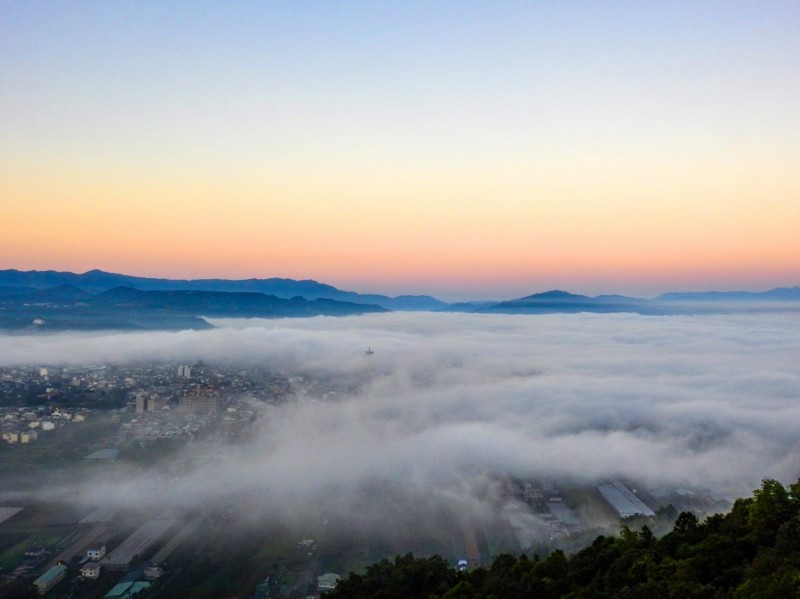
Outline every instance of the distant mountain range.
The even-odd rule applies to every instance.
[[[0,287],[0,329],[29,331],[86,330],[175,330],[212,328],[203,317],[264,318],[326,316],[342,316],[389,311],[381,306],[319,298],[311,300],[302,297],[280,298],[262,293],[188,290],[144,291],[122,286],[93,294],[71,285],[59,285],[43,289],[28,287]]]
[[[796,287],[787,288],[777,288],[763,292],[735,291],[722,292],[718,291],[696,292],[666,293],[656,298],[661,301],[796,301],[800,300],[800,287]]]
[[[389,310],[435,310],[446,307],[446,303],[429,296],[421,295],[404,295],[393,297],[375,294],[362,294],[338,289],[332,286],[312,280],[297,280],[281,278],[230,280],[226,279],[202,279],[182,280],[139,277],[94,270],[81,274],[53,271],[22,271],[11,269],[0,271],[0,287],[10,286],[43,289],[66,285],[91,293],[99,293],[117,287],[128,287],[143,291],[186,291],[190,290],[261,293],[285,299],[300,297],[310,300],[325,299],[356,303],[377,305]]]
[[[668,293],[651,300],[610,294],[593,297],[555,290],[501,302],[467,302],[448,304],[432,297],[407,295],[394,297],[345,291],[317,281],[276,278],[236,280],[216,279],[179,280],[137,277],[94,270],[82,274],[52,271],[22,271],[0,269],[0,329],[43,330],[86,329],[166,329],[207,328],[212,326],[201,317],[299,317],[323,315],[341,316],[396,310],[415,310],[504,314],[595,313],[635,313],[647,315],[690,314],[787,310],[800,311],[800,287],[780,288],[762,292],[736,292]]]
[[[757,312],[781,310],[800,310],[800,287],[775,289],[765,292],[712,292],[690,293],[668,293],[653,299],[636,298],[617,295],[603,295],[592,297],[556,290],[536,294],[513,300],[478,306],[472,311],[484,313],[528,314],[592,312],[597,313],[614,313],[625,312],[651,315],[750,312]]]
[[[638,312],[650,302],[648,300],[615,295],[606,295],[594,297],[573,294],[565,291],[554,290],[546,292],[535,294],[521,298],[497,303],[476,308],[475,312],[502,313],[574,313],[587,311],[604,313],[621,312]]]

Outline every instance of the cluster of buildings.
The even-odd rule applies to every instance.
[[[163,568],[157,564],[150,564],[142,570],[144,581],[124,581],[117,584],[103,596],[108,599],[126,599],[134,596],[150,587],[152,581],[163,575]],[[82,580],[91,581],[99,578],[103,565],[103,561],[106,557],[106,544],[91,545],[86,551],[86,555],[81,562],[79,572]],[[32,583],[40,595],[44,595],[65,578],[69,571],[68,565],[59,564],[50,568]]]
[[[6,395],[15,390],[20,397],[25,390],[37,389],[42,386],[49,387],[49,393],[56,395],[74,390],[98,391],[112,389],[121,389],[135,387],[143,382],[159,385],[169,385],[176,376],[172,365],[164,364],[151,364],[109,365],[101,364],[99,365],[64,366],[30,366],[0,369],[0,393]]]
[[[561,492],[553,485],[531,481],[512,481],[512,493],[529,505],[540,523],[544,525],[551,541],[587,529],[586,524],[575,510],[569,507],[563,499]],[[601,501],[620,519],[635,517],[653,518],[656,514],[653,509],[646,504],[633,488],[621,481],[614,481],[601,484],[597,487],[596,501]]]
[[[149,364],[0,368],[0,440],[14,444],[28,444],[36,441],[41,433],[74,422],[79,422],[100,411],[111,415],[112,421],[120,423],[119,442],[137,441],[144,444],[161,439],[192,439],[206,431],[212,422],[220,423],[220,431],[226,438],[235,439],[241,435],[255,418],[255,409],[248,401],[273,403],[282,401],[293,391],[288,377],[259,368],[244,369],[210,366],[198,361],[190,366],[164,363]]]
[[[180,413],[169,410],[161,410],[156,412],[147,412],[140,414],[121,424],[118,433],[117,445],[123,445],[137,443],[142,446],[166,439],[184,440],[184,441],[196,438],[214,421],[215,416],[211,414],[199,415]]]
[[[137,408],[134,416],[121,424],[118,433],[117,445],[136,443],[142,446],[169,439],[186,441],[202,437],[213,430],[223,438],[233,440],[241,438],[256,419],[258,407],[255,399],[241,397],[225,398],[217,388],[199,388],[182,394],[176,403],[166,403],[159,397],[137,398]]]
[[[37,544],[29,547],[25,552],[21,560],[18,564],[12,575],[16,578],[24,577],[30,574],[41,565],[45,561],[49,554],[44,545]]]
[[[24,578],[31,575],[44,564],[50,555],[45,546],[37,544],[29,547],[13,573],[12,578]],[[80,577],[87,579],[98,579],[101,570],[99,562],[105,556],[106,548],[104,544],[90,546],[87,550],[86,555],[81,562]],[[60,562],[58,564],[49,568],[40,576],[34,580],[33,584],[41,596],[45,594],[65,578],[69,567]]]
[[[0,405],[0,439],[11,444],[27,444],[37,440],[40,433],[54,430],[63,426],[84,421],[92,415],[92,410],[84,408],[73,408],[55,407],[51,405],[41,405],[33,408],[23,407],[6,407]]]
[[[268,401],[285,398],[292,391],[288,377],[262,368],[244,369],[220,366],[210,366],[201,361],[191,365],[178,365],[167,363],[46,367],[39,366],[0,368],[0,405],[17,405],[53,402],[64,404],[74,402],[107,404],[103,407],[123,407],[109,404],[122,401],[123,405],[129,401],[140,411],[152,411],[158,408],[158,402],[177,403],[180,397],[197,389],[218,388],[227,396],[245,395]],[[147,401],[152,398],[155,406],[149,410]],[[136,405],[139,397],[143,403]]]
[[[78,577],[74,582],[83,583],[99,580],[102,571],[125,571],[175,524],[175,519],[148,520],[108,554],[106,544],[102,542],[92,544],[85,548],[85,555],[72,558],[80,564],[71,566],[62,561],[46,570],[32,582],[40,595],[45,595],[71,572],[74,577],[77,568]],[[150,562],[137,570],[131,580],[126,577],[112,588],[103,596],[108,599],[126,599],[134,596],[150,587],[152,582],[163,575],[164,569],[160,563]],[[23,578],[34,575],[36,570],[40,570],[48,559],[52,559],[50,554],[42,544],[29,547],[13,575],[17,578]],[[96,522],[94,515],[104,510],[98,510],[83,521],[91,525]],[[107,516],[101,514],[96,517],[104,520]]]
[[[583,523],[574,511],[565,504],[561,492],[552,484],[541,484],[530,481],[523,481],[520,483],[522,499],[531,506],[547,529],[551,540],[558,538],[579,530],[584,527]]]
[[[47,367],[31,366],[0,369],[0,398],[7,400],[30,401],[31,399],[56,400],[77,390],[93,392],[125,387],[129,382],[112,368],[104,365],[74,367]]]

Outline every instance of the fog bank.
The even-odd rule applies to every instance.
[[[800,317],[791,314],[651,317],[624,314],[517,316],[414,313],[396,313],[358,317],[273,320],[214,320],[215,330],[174,333],[62,334],[47,336],[0,336],[0,365],[164,361],[262,365],[294,375],[347,378],[358,391],[326,397],[300,396],[282,406],[269,406],[261,418],[257,439],[247,446],[193,447],[210,455],[175,480],[140,476],[82,486],[73,491],[87,499],[133,505],[143,500],[184,507],[251,494],[260,498],[260,508],[275,516],[299,520],[312,512],[344,517],[358,512],[357,525],[367,527],[408,518],[410,505],[418,523],[454,508],[478,515],[503,507],[498,478],[510,476],[593,482],[625,476],[660,489],[691,487],[709,489],[729,497],[749,493],[764,476],[791,482],[800,474],[800,446],[796,429],[800,418]]]

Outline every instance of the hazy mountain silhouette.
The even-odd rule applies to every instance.
[[[200,329],[211,327],[202,317],[275,318],[281,317],[340,316],[388,311],[380,306],[333,300],[322,298],[311,300],[300,297],[285,299],[261,293],[182,290],[156,291],[143,291],[121,285],[94,295],[70,285],[60,285],[45,289],[33,289],[29,287],[0,287],[0,328],[13,330],[26,329],[46,330],[145,329]]]
[[[0,271],[0,286],[10,286],[43,289],[64,285],[70,285],[91,293],[98,293],[122,286],[145,291],[192,290],[234,292],[256,292],[287,299],[300,296],[309,300],[328,299],[361,304],[372,304],[393,310],[434,310],[446,307],[446,303],[426,295],[404,295],[393,297],[376,294],[362,294],[338,289],[330,285],[311,280],[298,280],[283,278],[228,280],[224,279],[171,279],[139,277],[94,270],[81,274],[55,271],[22,271],[11,269]]]
[[[800,300],[800,286],[788,288],[777,288],[767,291],[761,292],[739,291],[673,292],[660,295],[656,299],[660,301],[796,301]]]
[[[194,326],[199,316],[232,317],[269,317],[361,314],[389,310],[411,310],[519,314],[577,313],[637,313],[646,315],[691,314],[800,310],[800,287],[780,288],[762,292],[738,291],[733,292],[667,293],[653,299],[613,295],[585,296],[557,289],[500,302],[482,301],[448,304],[430,296],[403,295],[394,297],[345,291],[317,281],[280,278],[235,280],[219,279],[182,280],[140,277],[94,270],[81,274],[53,271],[23,271],[0,269],[0,316],[5,328],[20,328],[45,307],[52,318],[57,308],[64,312],[61,317],[84,318],[89,329],[91,313],[98,318],[113,318],[115,322],[132,322],[130,314],[135,314],[138,326],[149,328],[155,317],[177,319],[168,328],[184,326],[187,321]]]

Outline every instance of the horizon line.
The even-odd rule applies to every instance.
[[[552,287],[537,291],[527,292],[523,295],[498,300],[494,299],[476,299],[442,300],[431,292],[416,293],[404,292],[393,295],[385,292],[357,291],[313,278],[297,278],[282,276],[255,276],[240,278],[234,278],[221,276],[187,277],[151,276],[91,268],[82,272],[52,268],[44,269],[26,269],[12,268],[0,269],[0,272],[12,271],[25,274],[30,273],[50,273],[83,276],[93,273],[99,273],[133,278],[179,282],[220,281],[240,282],[278,280],[300,282],[309,282],[332,287],[338,291],[353,293],[360,295],[380,295],[392,298],[404,296],[427,296],[448,304],[510,301],[536,295],[554,292],[560,292],[592,298],[608,296],[623,296],[631,299],[652,300],[664,295],[677,294],[698,294],[721,293],[729,294],[744,293],[760,294],[783,289],[798,289],[800,284],[789,284],[757,289],[749,288],[733,288],[729,289],[701,288],[689,290],[680,290],[668,289],[652,296],[636,295],[614,292],[591,293],[570,291],[560,287]]]

